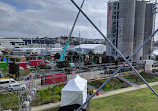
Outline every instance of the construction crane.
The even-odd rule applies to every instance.
[[[77,15],[73,25],[71,29],[70,33],[68,37],[68,40],[65,45],[59,60],[58,62],[65,61],[65,53],[67,48],[69,44],[69,40],[72,35],[74,28],[77,22],[78,18],[80,14],[80,10]],[[81,8],[82,8],[85,0],[83,0],[82,5],[81,3]]]

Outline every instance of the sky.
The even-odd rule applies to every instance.
[[[78,11],[74,5],[72,4],[70,0],[0,0],[0,37],[43,37],[48,36],[46,37],[68,36]],[[106,36],[107,13],[107,1],[109,0],[85,0],[85,3],[83,7],[84,12],[88,15],[88,16],[98,27]],[[102,37],[85,18],[81,13],[80,15],[74,30],[73,35],[74,36],[78,37],[80,35],[81,37],[88,38],[96,39],[102,38]],[[80,7],[82,0],[74,0]],[[158,17],[157,15],[156,23],[156,27],[158,27]],[[158,40],[158,33],[155,39],[156,40]]]

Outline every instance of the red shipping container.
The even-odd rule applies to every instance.
[[[46,84],[50,84],[55,83],[63,82],[67,81],[67,78],[66,73],[60,72],[57,72],[53,73],[49,73],[45,75],[46,79]]]
[[[55,56],[51,56],[51,59],[55,58],[53,57]]]
[[[30,60],[30,66],[40,66],[45,64],[45,61],[43,60]]]
[[[20,65],[18,66],[25,68],[23,69],[27,69],[27,63],[25,62],[16,62],[16,64]]]

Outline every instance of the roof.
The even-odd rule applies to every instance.
[[[6,81],[10,81],[15,79],[0,79],[0,82]]]
[[[82,48],[89,49],[93,49],[99,46],[102,46],[104,44],[83,44],[79,45],[73,48]]]
[[[70,80],[62,90],[63,91],[83,91],[85,87],[86,83],[87,85],[87,80],[86,80],[82,78],[81,78],[78,74],[75,78]]]
[[[153,54],[158,55],[158,50],[154,50],[156,51],[153,51]]]

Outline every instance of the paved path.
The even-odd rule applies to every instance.
[[[56,102],[58,103],[52,103],[39,106],[33,107],[32,107],[31,111],[40,111],[49,109],[59,107],[61,104],[61,102]]]
[[[119,94],[125,92],[127,92],[140,89],[142,88],[146,88],[147,87],[146,84],[142,84],[144,85],[140,85],[137,87],[130,87],[116,90],[107,92],[105,94],[97,96],[92,99],[95,99],[105,97],[114,95]],[[59,103],[52,103],[44,105],[33,107],[32,106],[32,111],[40,111],[49,109],[53,108],[58,107],[60,106],[61,102],[57,102]],[[158,82],[154,82],[152,83],[148,84],[151,86],[158,85]]]

